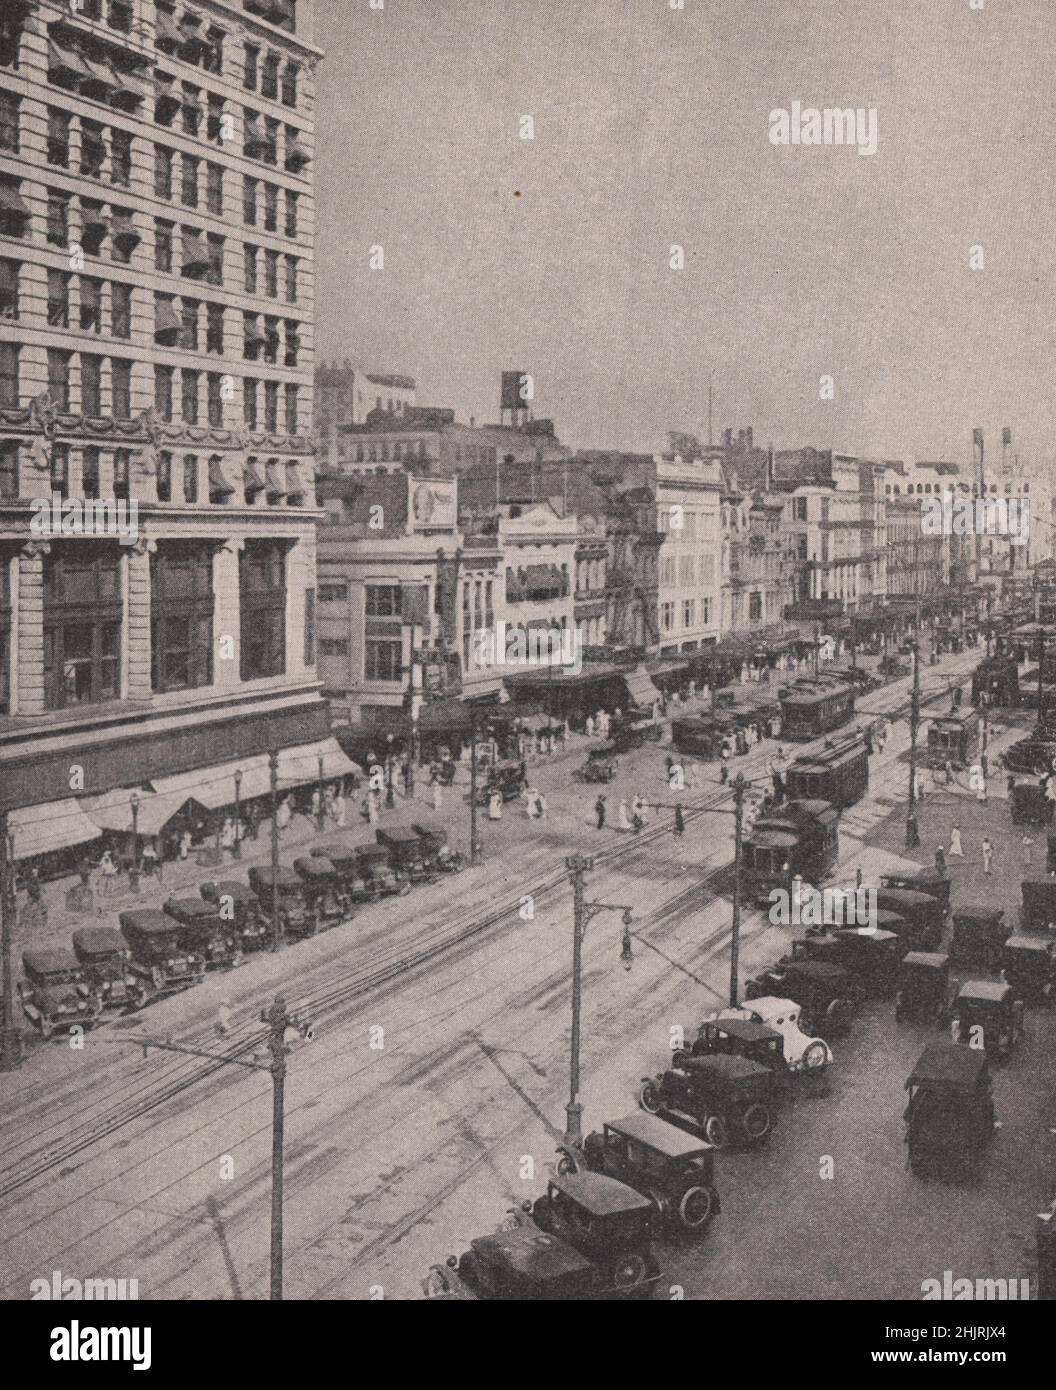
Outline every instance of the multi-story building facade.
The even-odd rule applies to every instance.
[[[728,492],[724,493],[722,515],[723,549],[720,571],[722,579],[722,633],[758,631],[781,624],[786,599],[784,585],[786,563],[781,521],[784,511],[784,498],[759,491],[741,491],[736,475],[727,475]]]
[[[0,17],[0,246],[5,306],[0,318],[0,548],[3,574],[0,773],[4,801],[16,807],[133,786],[149,797],[182,777],[208,784],[210,765],[321,739],[328,729],[315,667],[314,613],[316,504],[310,443],[313,334],[314,47],[311,0],[206,0],[192,7],[145,0],[14,1]],[[130,532],[41,534],[30,522],[35,499],[109,499],[139,510]]]
[[[724,482],[720,465],[715,460],[655,457],[651,482],[654,488],[657,528],[663,538],[658,558],[658,628],[661,654],[696,651],[718,641],[720,630],[722,581],[721,504]]]
[[[321,453],[328,450],[337,455],[336,432],[345,425],[364,423],[369,415],[375,411],[397,416],[416,403],[416,381],[406,375],[371,373],[354,366],[346,359],[343,364],[319,365],[315,369],[313,433],[323,445]]]

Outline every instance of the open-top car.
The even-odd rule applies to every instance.
[[[375,833],[378,844],[386,847],[391,867],[412,884],[421,882],[434,883],[439,877],[430,848],[412,827],[393,826],[389,828],[377,829]]]
[[[659,1219],[674,1230],[702,1232],[721,1208],[714,1182],[714,1147],[649,1114],[639,1111],[604,1124],[601,1130],[588,1135],[581,1150],[570,1146],[560,1146],[557,1172],[562,1175],[586,1169],[613,1177],[641,1192],[653,1202]]]
[[[574,774],[577,780],[588,783],[609,783],[616,777],[619,761],[614,744],[608,742],[589,750],[586,763]]]
[[[905,928],[899,930],[909,950],[936,951],[942,943],[946,914],[941,898],[930,892],[881,886],[876,892],[876,905],[879,910],[892,912],[902,919]]]
[[[1016,997],[1024,1000],[1041,1001],[1048,1000],[1056,989],[1056,942],[1052,937],[1016,933],[1005,941],[1002,956],[1002,972],[1004,980],[1011,986]]]
[[[250,887],[259,900],[262,914],[270,929],[277,908],[281,935],[297,938],[316,934],[319,925],[317,916],[310,908],[303,880],[291,868],[280,865],[276,871],[269,866],[253,866],[249,872]]]
[[[817,931],[793,942],[791,953],[778,964],[806,960],[825,960],[847,969],[867,994],[875,997],[888,995],[894,988],[900,962],[905,952],[905,945],[896,933],[876,928],[847,928],[837,931]]]
[[[443,827],[432,823],[414,822],[411,828],[420,838],[428,856],[428,862],[435,871],[442,873],[456,873],[461,871],[464,866],[463,856],[459,852],[452,850],[448,843],[447,832]]]
[[[203,883],[199,888],[200,895],[204,900],[217,906],[223,919],[233,921],[244,950],[262,949],[268,942],[268,925],[264,919],[258,898],[246,884],[236,880],[217,880]]]
[[[953,999],[953,987],[951,983],[949,954],[941,952],[909,952],[903,958],[900,965],[895,1000],[895,1012],[896,1022],[908,1017],[918,1021],[941,1021],[948,1015]]]
[[[75,954],[66,947],[28,949],[23,953],[22,961],[25,980],[19,982],[18,989],[23,1013],[46,1042],[57,1029],[79,1026],[88,1029],[99,1018],[103,1007],[102,997],[88,979],[85,970]]]
[[[200,898],[171,898],[163,904],[163,911],[179,925],[178,940],[181,947],[204,956],[208,970],[240,965],[244,957],[241,936],[233,919],[222,917],[219,905]]]
[[[775,1032],[782,1038],[783,1066],[794,1072],[819,1076],[833,1060],[832,1050],[824,1039],[805,1032],[801,1026],[801,1006],[792,999],[773,996],[758,996],[742,1007],[722,1009],[714,1020],[707,1020],[702,1024],[693,1050],[695,1055],[729,1051],[745,1056],[751,1060],[771,1065],[771,1061],[739,1048],[711,1044],[712,1039],[719,1044],[719,1033],[714,1030],[725,1030],[733,1039],[732,1026],[738,1021]],[[696,1046],[703,1041],[704,1045],[699,1054]]]
[[[294,860],[294,871],[303,882],[307,908],[316,918],[316,930],[325,929],[339,924],[352,916],[342,877],[330,859],[317,854],[299,857]]]
[[[204,953],[181,944],[179,927],[176,921],[164,912],[152,909],[136,909],[119,913],[121,931],[131,951],[130,967],[137,980],[145,1002],[153,995],[175,991],[202,982],[206,971],[206,958]]]
[[[920,1177],[964,1177],[975,1168],[987,1143],[992,1139],[995,1117],[986,1051],[951,1043],[929,1044],[904,1085],[911,1095],[903,1116],[910,1168]]]
[[[482,806],[487,805],[493,793],[497,791],[504,801],[512,801],[522,795],[527,785],[522,770],[522,764],[515,760],[502,760],[494,764],[477,787],[477,803]]]
[[[1020,930],[1027,934],[1048,934],[1056,936],[1056,875],[1043,878],[1025,879],[1021,882]]]
[[[1004,922],[1004,910],[979,907],[971,910],[959,910],[953,914],[953,928],[950,949],[951,960],[959,966],[973,966],[989,971],[998,968],[1005,942],[1012,933],[1012,927]]]
[[[423,1286],[427,1298],[533,1301],[600,1300],[650,1297],[662,1273],[651,1244],[656,1209],[649,1197],[602,1173],[582,1172],[551,1177],[546,1194],[510,1215],[498,1232],[472,1241],[469,1252],[432,1268]]]
[[[856,1006],[862,996],[862,988],[842,965],[819,960],[785,961],[765,969],[745,982],[744,996],[746,1003],[761,997],[776,997],[792,999],[801,1006],[804,1026],[809,1031],[825,1037],[842,1033],[849,1029]]]
[[[130,968],[130,950],[120,931],[111,926],[88,926],[76,929],[72,935],[73,950],[84,972],[85,978],[91,988],[100,998],[104,1012],[121,1011],[128,1007],[139,1007],[144,1000],[137,978]]]
[[[966,981],[960,988],[953,1006],[951,1037],[954,1042],[985,1050],[990,1056],[1009,1057],[1019,1037],[1022,1029],[1024,1005],[1008,982]]]
[[[944,873],[932,867],[924,867],[908,872],[893,872],[885,873],[880,876],[880,884],[882,888],[906,891],[928,893],[942,903],[944,912],[949,910],[950,901],[951,881],[948,873]]]
[[[735,1055],[680,1057],[680,1064],[641,1082],[639,1100],[643,1109],[703,1135],[711,1145],[720,1149],[732,1144],[756,1144],[765,1139],[773,1127],[777,1079],[772,1068]]]

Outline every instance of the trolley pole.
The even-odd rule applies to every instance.
[[[477,712],[472,707],[470,712],[471,726],[470,806],[470,867],[478,867],[481,862],[478,837],[477,778]]]
[[[271,1007],[262,1017],[269,1025],[269,1048],[272,1059],[270,1068],[273,1086],[271,1227],[270,1238],[271,1270],[270,1297],[272,1301],[281,1301],[283,1297],[283,1160],[284,1138],[284,1088],[286,1073],[285,1030],[289,1023],[284,997],[277,995]]]
[[[593,865],[593,860],[583,856],[572,856],[566,862],[572,872],[573,894],[573,910],[572,1015],[570,1050],[570,1085],[569,1100],[566,1106],[566,1143],[579,1146],[582,1140],[582,1107],[579,1101],[580,1075],[582,975],[582,945],[586,926],[585,895],[585,874]]]
[[[278,789],[278,752],[273,750],[269,757],[271,816],[270,824],[272,892],[272,951],[280,951],[282,939],[278,881],[279,864]]]
[[[14,984],[12,962],[12,940],[15,928],[15,895],[13,889],[13,859],[8,831],[8,812],[0,809],[0,947],[2,951],[2,1024],[0,1028],[0,1072],[12,1071],[20,1065],[23,1055],[22,1034],[15,1021],[14,1002]]]
[[[743,773],[738,772],[733,783],[735,818],[734,844],[735,848],[735,873],[733,895],[733,915],[732,920],[729,999],[731,1008],[738,1008],[739,990],[739,963],[741,904],[741,871],[743,824],[743,810],[746,785]]]
[[[820,625],[816,624],[814,638],[814,673],[816,677],[819,675],[820,665]]]
[[[916,622],[912,643],[913,677],[910,718],[910,748],[909,781],[905,843],[906,849],[919,847],[920,843],[916,812],[917,801],[916,790],[916,744],[920,718],[920,646],[919,639],[920,599],[918,594],[916,604]]]
[[[319,801],[319,807],[317,821],[317,827],[321,831],[325,828],[326,820],[324,785],[324,757],[321,753],[318,757],[318,777],[317,782]]]

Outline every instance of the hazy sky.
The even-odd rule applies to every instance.
[[[715,427],[754,425],[756,442],[842,448],[888,457],[965,458],[972,425],[985,426],[989,457],[1006,422],[1020,451],[1048,456],[1053,425],[1056,100],[1050,57],[1056,45],[1056,0],[988,0],[980,13],[964,0],[688,0],[679,12],[666,0],[387,0],[379,13],[365,0],[319,0],[318,41],[328,54],[318,70],[318,354],[417,377],[420,403],[453,405],[461,418],[497,419],[500,370],[521,368],[536,377],[536,414],[552,416],[564,441],[580,446],[654,450],[670,426],[706,433],[708,371],[714,367]],[[878,153],[867,158],[853,148],[771,146],[768,113],[797,101],[810,105],[877,108]],[[818,401],[820,374],[835,376],[836,401]],[[368,250],[384,245],[385,270],[368,270]],[[669,269],[671,245],[685,247],[686,269]],[[521,115],[534,117],[535,140],[518,138]],[[985,269],[969,269],[970,248],[984,246]]]

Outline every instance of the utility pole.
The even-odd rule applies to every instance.
[[[278,783],[278,751],[272,751],[269,755],[271,817],[270,823],[271,831],[272,925],[272,950],[278,952],[282,945],[279,886],[278,882],[279,870]]]
[[[739,970],[739,943],[741,911],[741,870],[743,827],[743,810],[746,785],[743,773],[738,772],[733,783],[735,818],[735,871],[733,895],[733,915],[732,922],[729,999],[731,1008],[738,1008],[739,990],[738,976]]]
[[[477,797],[477,711],[471,706],[470,712],[471,726],[470,808],[470,867],[478,867],[481,863],[477,829],[478,816]]]
[[[916,813],[917,800],[916,791],[916,744],[920,718],[920,647],[919,636],[920,614],[920,594],[916,595],[915,624],[912,643],[913,683],[911,696],[909,786],[905,840],[905,848],[917,848],[920,844]]]
[[[0,1072],[12,1071],[20,1065],[23,1056],[22,1033],[15,1021],[14,988],[12,961],[12,940],[15,928],[15,895],[13,889],[13,859],[8,829],[8,812],[0,808],[0,946],[2,950],[2,1025],[0,1029]]]
[[[319,831],[325,830],[326,817],[324,787],[324,754],[318,754],[318,778],[317,782],[319,801],[317,824]]]
[[[820,661],[820,625],[815,623],[814,648],[814,673],[816,677],[819,675]]]

